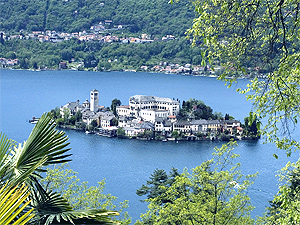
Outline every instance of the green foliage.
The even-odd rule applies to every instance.
[[[124,137],[126,135],[125,132],[124,128],[120,127],[118,127],[117,132],[117,136],[120,137]]]
[[[82,115],[81,111],[77,111],[75,115],[76,122],[78,122],[82,121]]]
[[[224,120],[225,119],[226,120],[230,120],[230,118],[229,114],[225,114]]]
[[[114,117],[111,122],[111,126],[118,126],[118,119],[115,117]]]
[[[295,163],[288,162],[286,166],[282,168],[279,174],[278,173],[280,184],[278,193],[274,197],[274,198],[270,203],[270,207],[268,207],[266,215],[258,220],[259,224],[291,224],[291,225],[300,223],[299,211],[300,199],[299,191],[300,177],[300,162],[299,160]]]
[[[231,142],[219,148],[215,148],[214,156],[212,160],[208,160],[204,162],[199,166],[193,169],[191,174],[186,169],[181,176],[176,176],[174,181],[170,187],[160,186],[161,194],[156,197],[147,200],[149,210],[141,216],[142,221],[139,221],[135,224],[253,224],[254,221],[250,218],[250,212],[253,208],[250,203],[250,199],[247,195],[247,189],[251,184],[256,175],[243,176],[239,170],[240,164],[234,164],[234,160],[239,156],[233,153],[233,147],[235,143]]]
[[[97,127],[97,121],[96,120],[92,120],[91,123],[91,124],[93,127]]]
[[[242,90],[241,93],[248,93],[248,99],[253,102],[255,110],[254,114],[261,118],[266,118],[266,123],[262,129],[262,134],[267,135],[267,140],[275,143],[278,148],[286,150],[287,155],[291,154],[292,149],[300,149],[299,141],[290,134],[298,120],[300,112],[298,107],[299,99],[300,69],[299,52],[300,44],[298,38],[300,34],[299,9],[299,2],[294,0],[276,0],[268,1],[264,0],[220,1],[207,0],[203,1],[199,0],[193,0],[193,5],[197,14],[192,27],[188,32],[194,39],[194,45],[201,46],[203,50],[201,55],[206,58],[205,62],[209,61],[210,65],[220,64],[226,69],[219,79],[225,79],[231,85],[233,81],[225,78],[228,77],[236,77],[243,74],[252,76],[263,72],[266,79],[253,79],[251,83],[246,90]]]
[[[141,188],[139,188],[136,192],[137,195],[141,196],[145,195],[147,196],[146,200],[152,199],[162,195],[163,191],[160,187],[160,186],[169,187],[172,185],[175,180],[176,176],[180,176],[178,170],[173,167],[169,173],[169,175],[167,175],[166,171],[165,171],[161,169],[155,169],[153,173],[149,176],[150,180],[148,180],[146,185],[143,184]]]
[[[249,115],[251,116],[244,118],[243,133],[247,136],[249,136],[256,137],[260,135],[260,125],[261,123],[256,116],[252,118],[252,114]]]
[[[142,138],[144,138],[148,140],[152,139],[154,135],[154,132],[151,130],[144,130],[144,132],[139,133],[137,136],[137,137]]]
[[[183,100],[182,107],[180,110],[178,117],[178,119],[182,119],[186,120],[188,118],[192,118],[197,120],[202,119],[207,119],[205,120],[212,119],[220,119],[218,118],[223,116],[222,115],[217,113],[213,113],[213,111],[210,107],[206,105],[201,100],[191,99],[187,100],[189,101],[184,101]]]
[[[96,59],[94,54],[93,53],[89,54],[89,52],[84,58],[84,66],[87,67],[85,68],[96,67],[98,63],[98,60]]]
[[[119,222],[122,224],[130,224],[131,219],[128,215],[128,213],[124,211],[128,206],[128,201],[121,202],[116,204],[117,197],[113,196],[110,194],[104,194],[103,191],[105,187],[105,180],[98,182],[98,186],[89,186],[87,182],[81,182],[77,176],[77,173],[70,169],[65,164],[60,166],[56,166],[52,169],[48,168],[46,176],[41,182],[50,189],[55,191],[63,196],[71,204],[73,209],[77,210],[94,209],[100,209],[105,210],[116,211],[117,210],[120,214],[120,216],[114,218],[114,222]]]
[[[51,30],[67,32],[77,32],[85,30],[89,30],[90,27],[106,20],[112,20],[112,25],[104,25],[108,28],[113,28],[118,25],[123,25],[125,33],[134,33],[146,33],[156,35],[165,35],[172,34],[178,36],[183,36],[186,30],[191,24],[194,14],[187,4],[188,1],[184,0],[175,5],[168,4],[168,2],[163,0],[155,0],[151,2],[134,0],[124,1],[113,0],[109,1],[78,0],[66,1],[61,1],[51,0],[43,1],[29,0],[25,1],[17,0],[7,0],[2,3],[0,10],[1,17],[0,24],[0,30],[20,32],[20,30],[35,31],[42,31]],[[100,3],[104,3],[102,6]]]
[[[116,107],[121,105],[121,101],[118,99],[116,98],[112,100],[111,106],[111,110],[112,110],[114,115],[117,116]]]
[[[61,118],[60,109],[61,108],[56,107],[56,108],[51,110],[50,112],[52,115],[53,119]]]
[[[73,51],[71,50],[65,49],[61,51],[61,56],[62,60],[66,60],[70,61],[73,57],[74,58],[75,55]]]
[[[16,59],[16,55],[15,52],[9,51],[11,52],[6,53],[5,57],[8,59]]]
[[[176,130],[175,129],[172,133],[172,138],[175,138],[175,140],[179,138],[180,136],[178,131]]]
[[[71,116],[69,120],[69,122],[71,125],[75,125],[76,119],[76,117],[75,116]]]
[[[63,118],[58,118],[55,120],[57,125],[60,126],[64,125],[65,121]]]
[[[91,124],[90,124],[86,126],[86,130],[92,132],[95,130],[95,126],[94,126]]]
[[[19,64],[14,68],[21,68],[25,69],[32,68],[34,63],[36,64],[36,68],[58,68],[59,62],[73,58],[78,62],[83,61],[86,69],[97,67],[99,71],[132,69],[139,70],[141,66],[145,65],[149,67],[149,69],[163,61],[175,64],[181,64],[193,63],[193,59],[197,58],[201,59],[200,48],[193,48],[190,46],[190,42],[182,38],[178,38],[178,39],[165,42],[157,41],[152,43],[138,44],[106,43],[100,43],[95,41],[85,42],[74,40],[65,41],[61,43],[50,43],[44,42],[42,43],[36,40],[19,40],[15,39],[8,41],[7,40],[5,45],[0,45],[0,57],[6,57],[6,52],[14,52],[16,56],[19,60]],[[74,68],[78,69],[75,65]]]

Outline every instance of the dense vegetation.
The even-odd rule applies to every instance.
[[[144,32],[153,35],[164,35],[171,34],[177,36],[183,36],[185,32],[191,25],[194,14],[188,5],[186,0],[181,1],[177,4],[173,5],[169,4],[167,0],[140,1],[134,0],[107,0],[72,0],[68,1],[58,0],[8,0],[6,1],[1,1],[0,14],[1,14],[0,23],[0,30],[7,32],[19,32],[20,30],[33,31],[39,31],[54,30],[60,32],[77,32],[85,30],[89,30],[92,25],[97,24],[101,21],[111,20],[110,29],[117,25],[122,25],[127,28],[127,32],[135,33],[140,32]]]
[[[299,78],[300,70],[299,49],[300,21],[299,17],[300,9],[299,1],[291,0],[273,0],[269,1],[263,0],[220,1],[193,1],[197,15],[189,34],[193,36],[195,43],[201,43],[202,47],[206,49],[207,56],[210,61],[220,60],[225,71],[221,78],[225,78],[230,73],[243,74],[247,73],[249,60],[268,72],[263,80],[254,79],[248,89],[241,92],[248,94],[247,98],[253,102],[253,117],[263,118],[266,122],[262,128],[264,134],[266,134],[267,140],[275,143],[278,148],[286,150],[287,154],[290,155],[293,149],[300,149],[300,141],[297,135],[293,136],[292,131],[299,120],[300,112],[299,104],[300,99],[299,88],[300,82]]]
[[[213,113],[213,109],[209,106],[205,105],[203,101],[194,99],[190,99],[186,101],[183,101],[182,106],[177,117],[179,120],[196,119],[194,120],[204,119],[206,120],[211,119],[216,120],[216,119],[220,120],[224,118],[223,117],[222,113],[216,113],[218,112]]]
[[[161,224],[250,224],[254,224],[254,222],[250,217],[249,212],[254,208],[250,203],[250,199],[247,194],[247,190],[252,183],[256,174],[246,176],[242,175],[239,168],[240,164],[235,164],[234,159],[239,156],[233,153],[234,142],[227,145],[224,145],[220,148],[215,148],[213,155],[213,159],[205,161],[199,166],[193,169],[191,174],[187,169],[181,174],[178,174],[176,170],[172,169],[169,176],[162,170],[155,170],[147,184],[142,186],[137,192],[138,195],[142,195],[147,194],[148,211],[141,216],[141,221],[135,222],[140,225]]]
[[[76,62],[84,62],[83,66],[78,69],[85,69],[97,67],[101,70],[116,70],[129,69],[138,70],[142,65],[149,66],[157,65],[162,61],[183,64],[201,64],[200,49],[191,49],[190,42],[184,39],[186,30],[191,26],[194,13],[188,5],[187,0],[171,5],[165,0],[144,1],[130,0],[123,1],[115,0],[108,1],[76,0],[69,1],[53,0],[38,1],[34,0],[20,1],[7,0],[1,2],[0,13],[0,31],[8,37],[15,34],[21,34],[25,35],[33,31],[51,31],[71,33],[85,31],[89,34],[91,26],[97,25],[101,22],[106,29],[100,31],[101,35],[115,35],[120,38],[131,37],[140,37],[143,33],[152,39],[156,38],[160,40],[165,35],[174,35],[178,40],[166,42],[159,41],[147,44],[127,45],[119,43],[99,43],[99,41],[81,42],[76,39],[55,44],[45,42],[41,43],[35,40],[1,40],[0,49],[0,58],[12,59],[16,58],[20,60],[16,68],[26,69],[31,68],[58,68],[59,61],[69,61],[73,58]],[[117,29],[118,25],[122,25],[122,29]],[[73,67],[77,69],[78,63]]]
[[[182,39],[174,40],[166,42],[159,42],[140,44],[131,44],[113,43],[111,44],[95,42],[81,42],[74,39],[73,40],[61,42],[56,44],[52,43],[44,43],[34,40],[16,40],[6,41],[3,46],[0,43],[0,58],[18,58],[20,63],[16,67],[25,69],[39,67],[57,68],[60,61],[69,61],[73,59],[78,62],[83,61],[82,67],[88,68],[97,67],[101,70],[106,70],[139,69],[143,65],[152,67],[162,61],[166,61],[170,63],[174,63],[183,64],[187,63],[199,65],[201,62],[200,48],[192,48],[188,40]],[[69,63],[69,67],[73,66]]]

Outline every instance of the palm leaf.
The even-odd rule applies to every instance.
[[[21,214],[30,202],[30,201],[25,200],[29,197],[30,193],[29,194],[27,187],[23,184],[21,187],[15,186],[16,187],[10,186],[6,183],[0,190],[0,224],[2,225],[6,225],[10,224],[15,225],[23,225],[27,223],[30,219],[34,217],[34,214],[32,214],[33,208],[26,212],[25,214],[21,215]],[[11,221],[16,220],[13,222]]]
[[[74,225],[74,221],[78,221],[87,220],[97,222],[97,224],[115,224],[110,217],[111,216],[119,215],[118,212],[99,209],[77,210],[73,210],[71,206],[67,201],[67,200],[57,193],[50,191],[46,191],[39,183],[35,182],[35,191],[32,196],[32,205],[35,209],[35,212],[37,216],[33,222],[35,224],[40,224],[47,225],[59,223],[64,222],[68,222]]]
[[[7,136],[1,133],[0,134],[0,180],[2,181],[7,180],[9,176],[10,160],[8,160],[11,146],[11,142],[7,137]]]
[[[48,165],[66,162],[71,160],[65,159],[72,154],[64,154],[71,149],[66,147],[70,144],[66,142],[68,139],[64,132],[60,132],[55,129],[55,124],[51,117],[49,113],[47,113],[42,115],[38,122],[35,126],[30,135],[28,139],[23,146],[21,145],[17,148],[15,148],[15,152],[13,160],[13,169],[16,175],[19,175],[29,170],[42,162],[39,168],[34,171],[38,172],[42,172],[46,171],[41,166],[48,166]],[[32,175],[38,176],[36,172]]]

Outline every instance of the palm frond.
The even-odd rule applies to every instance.
[[[49,113],[44,113],[41,117],[38,122],[33,129],[28,139],[24,144],[25,145],[20,145],[14,149],[15,153],[13,160],[14,160],[13,165],[14,172],[18,175],[23,173],[29,170],[42,162],[39,168],[36,168],[36,172],[42,172],[46,171],[41,166],[48,166],[48,165],[66,162],[71,160],[65,159],[72,154],[64,154],[71,149],[65,147],[69,146],[68,139],[64,132],[55,130],[55,123]],[[37,177],[37,173],[33,174]]]
[[[75,225],[74,221],[86,220],[93,221],[97,221],[97,224],[116,224],[111,220],[110,216],[114,216],[119,215],[118,212],[105,210],[106,209],[98,209],[78,210],[74,210],[71,206],[67,201],[67,200],[57,193],[50,191],[45,190],[39,183],[35,183],[35,191],[31,197],[33,201],[32,200],[32,205],[35,209],[36,216],[34,223],[46,225],[55,224],[63,222],[68,222]]]
[[[16,225],[23,225],[27,223],[30,219],[34,217],[34,214],[32,214],[33,208],[26,212],[25,214],[21,215],[21,214],[30,202],[30,201],[25,200],[29,197],[30,193],[29,194],[28,189],[24,184],[20,187],[16,186],[15,187],[11,186],[6,183],[0,190],[0,224],[3,225],[9,225],[7,224]]]
[[[11,161],[7,160],[9,156],[9,150],[11,146],[11,142],[7,137],[7,136],[1,133],[0,134],[0,180],[2,181],[7,180],[8,172],[9,172],[10,162]]]

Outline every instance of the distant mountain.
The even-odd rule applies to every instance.
[[[60,32],[77,32],[85,30],[88,31],[91,27],[100,23],[107,28],[114,28],[120,25],[125,28],[124,32],[137,33],[146,33],[152,35],[164,35],[171,34],[175,36],[183,36],[186,30],[191,27],[192,21],[194,14],[193,10],[190,8],[188,0],[181,0],[177,3],[173,4],[169,4],[167,0],[153,0],[149,1],[143,0],[0,0],[0,31],[9,32],[19,32],[20,30],[31,31],[39,31],[54,30]]]

